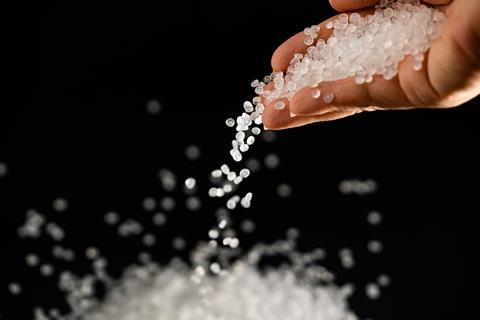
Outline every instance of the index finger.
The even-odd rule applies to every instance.
[[[380,0],[330,0],[330,3],[332,7],[336,10],[340,12],[343,12],[357,10],[367,8],[372,6],[380,2]]]

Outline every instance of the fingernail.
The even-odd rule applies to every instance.
[[[267,128],[264,124],[263,129],[265,130],[269,130],[269,128]]]

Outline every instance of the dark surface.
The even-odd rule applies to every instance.
[[[222,5],[195,1],[190,3],[176,2],[164,7],[160,3],[103,6],[69,2],[50,7],[47,14],[30,9],[16,24],[14,37],[19,61],[13,83],[20,84],[15,103],[1,110],[0,159],[9,165],[8,175],[0,180],[2,276],[0,290],[0,312],[2,319],[30,319],[32,306],[63,306],[53,280],[40,278],[38,271],[26,268],[23,258],[26,253],[35,251],[48,258],[52,241],[16,241],[16,228],[23,222],[25,209],[36,208],[64,226],[68,233],[65,245],[80,250],[94,243],[109,257],[112,272],[117,275],[123,266],[134,261],[140,240],[115,240],[114,230],[103,225],[103,212],[115,209],[124,216],[147,220],[141,212],[141,200],[146,196],[161,197],[164,193],[155,177],[158,168],[167,167],[179,174],[181,180],[191,174],[202,179],[205,193],[207,173],[226,159],[231,132],[225,128],[223,120],[240,112],[241,102],[251,95],[250,81],[267,73],[271,54],[276,46],[293,33],[332,14],[323,0],[284,5],[271,1],[244,1]],[[353,281],[361,290],[353,300],[353,308],[362,318],[383,319],[455,319],[464,317],[463,291],[467,286],[470,275],[466,273],[467,248],[473,241],[474,217],[478,212],[478,147],[480,104],[478,99],[456,109],[437,111],[380,112],[279,133],[275,145],[261,144],[251,154],[260,158],[273,150],[282,156],[282,164],[276,172],[264,170],[245,184],[243,191],[254,190],[254,209],[243,214],[252,217],[258,224],[257,234],[245,238],[246,243],[279,239],[287,226],[297,226],[304,232],[299,246],[305,250],[320,245],[330,250],[329,267],[338,272],[341,282]],[[189,247],[204,235],[213,220],[214,203],[208,200],[199,213],[185,212],[182,191],[174,194],[179,204],[166,227],[157,232],[161,243],[151,251],[159,260],[166,261],[174,254],[169,247],[172,237],[180,235],[189,239]],[[346,178],[375,178],[379,184],[379,193],[369,197],[341,196],[337,189],[338,181]],[[363,298],[362,286],[376,277],[380,271],[390,273],[394,282],[376,303]],[[352,247],[356,253],[358,267],[353,271],[344,271],[338,266],[335,250],[344,246]],[[377,208],[385,215],[385,223],[379,229],[366,225],[365,213]],[[385,244],[385,253],[379,256],[368,254],[365,249],[366,240],[379,237]],[[280,201],[275,195],[275,185],[286,181],[294,187],[294,198]],[[71,204],[67,214],[52,213],[51,202],[56,196],[65,196]],[[191,143],[201,145],[203,155],[199,161],[191,162],[184,157],[184,147]],[[163,111],[155,117],[145,111],[146,100],[158,98],[163,104]],[[6,287],[10,281],[18,281],[25,288],[21,296],[12,299]],[[57,269],[71,268],[78,272],[87,271],[87,263],[81,259],[73,267],[54,262]]]

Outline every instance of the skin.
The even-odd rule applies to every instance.
[[[373,82],[359,85],[351,78],[330,82],[323,82],[317,87],[323,92],[334,92],[335,98],[331,104],[327,104],[321,99],[314,99],[311,95],[312,88],[303,88],[289,101],[284,100],[287,107],[281,110],[274,110],[275,101],[266,106],[263,118],[265,128],[275,130],[297,127],[317,122],[336,120],[365,111],[386,110],[399,110],[419,108],[436,108],[440,109],[456,107],[480,95],[480,0],[424,0],[425,4],[430,5],[443,11],[448,18],[443,27],[441,37],[434,41],[430,49],[426,54],[421,71],[413,70],[414,57],[408,57],[400,63],[398,76],[391,80],[386,80],[381,76],[375,76]],[[274,71],[285,71],[295,53],[304,53],[307,47],[303,42],[305,36],[302,31],[284,42],[274,53],[272,59],[272,67]],[[368,14],[379,0],[330,0],[332,7],[340,12],[357,12],[363,15]],[[332,32],[324,27],[330,19],[321,23],[319,38],[328,39]]]

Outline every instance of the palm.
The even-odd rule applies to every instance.
[[[405,109],[427,107],[447,108],[457,106],[477,96],[480,92],[480,28],[476,20],[480,18],[480,1],[462,0],[427,0],[446,14],[447,20],[442,31],[442,36],[435,41],[426,57],[423,69],[419,71],[412,70],[413,58],[409,57],[400,63],[398,75],[390,81],[378,76],[369,84],[357,85],[352,78],[320,84],[322,91],[332,91],[336,97],[333,103],[327,104],[320,99],[312,99],[310,87],[299,91],[289,103],[289,107],[283,110],[267,107],[264,114],[264,125],[270,129],[279,129],[299,126],[319,121],[335,120],[363,111],[382,109]],[[303,42],[304,34],[299,33],[288,40],[279,47],[272,58],[273,70],[285,70],[294,53],[306,51],[306,47]],[[369,6],[376,4],[380,0],[331,0],[333,6],[340,11],[360,10],[360,14],[372,10]],[[319,37],[326,38],[330,37],[330,31],[322,27]],[[321,24],[325,25],[328,20]]]

